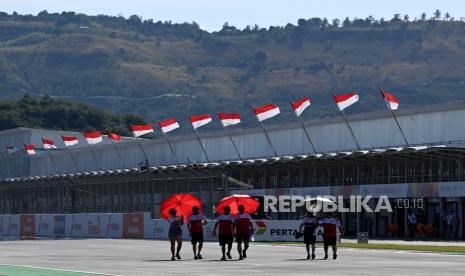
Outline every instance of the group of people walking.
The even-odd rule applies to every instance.
[[[243,205],[238,205],[238,216],[232,216],[230,206],[223,206],[223,213],[218,217],[214,226],[213,235],[218,237],[218,241],[222,252],[221,261],[232,260],[231,252],[233,245],[234,236],[237,244],[237,251],[239,255],[239,260],[247,259],[247,251],[249,247],[251,236],[254,232],[252,220],[250,215],[246,213]],[[324,259],[328,259],[328,250],[331,245],[333,253],[333,259],[337,259],[337,248],[336,246],[338,229],[342,232],[341,226],[339,220],[335,217],[328,214],[320,220],[309,211],[302,221],[298,230],[299,235],[303,235],[307,253],[307,259],[315,259],[315,254],[316,232],[319,225],[323,226],[324,251],[325,255]],[[203,259],[201,253],[204,239],[203,234],[203,227],[207,222],[206,218],[200,211],[198,206],[192,207],[192,213],[187,220],[187,225],[190,235],[194,259]],[[184,222],[183,216],[177,216],[177,212],[174,208],[169,210],[170,217],[167,219],[170,224],[168,235],[171,243],[171,260],[181,259],[180,253],[182,246],[182,226]]]
[[[238,210],[239,214],[234,217],[230,214],[232,209],[228,206],[224,206],[224,213],[218,217],[214,227],[213,235],[218,235],[218,240],[222,250],[222,262],[228,259],[232,259],[231,253],[234,237],[236,238],[237,248],[239,255],[239,261],[247,257],[247,249],[249,248],[250,238],[254,230],[250,215],[245,213],[244,205],[239,205]],[[188,217],[187,224],[191,238],[191,242],[195,259],[203,259],[201,252],[204,240],[203,233],[203,225],[207,224],[206,218],[200,211],[198,206],[192,207],[192,214]],[[178,216],[175,209],[170,209],[169,214],[172,216],[167,219],[170,224],[168,235],[171,243],[171,251],[172,255],[171,260],[181,259],[180,252],[182,245],[182,226],[184,223],[184,217]]]

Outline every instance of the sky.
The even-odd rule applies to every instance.
[[[433,11],[438,9],[444,12],[448,12],[457,19],[465,16],[465,0],[389,0],[385,1],[375,0],[333,0],[329,1],[301,0],[170,0],[163,1],[159,0],[72,0],[0,0],[0,11],[11,13],[15,11],[22,14],[36,14],[41,11],[46,10],[52,12],[73,11],[90,15],[104,14],[109,15],[122,15],[126,17],[135,14],[140,16],[144,19],[152,19],[156,21],[171,21],[177,23],[197,21],[201,28],[210,31],[219,31],[225,22],[242,29],[248,25],[252,26],[256,24],[261,27],[282,26],[288,23],[296,24],[299,18],[324,17],[329,19],[351,17],[365,18],[370,15],[376,18],[392,18],[394,14],[408,15],[412,19],[420,16],[422,12],[426,12],[428,17],[432,16]]]

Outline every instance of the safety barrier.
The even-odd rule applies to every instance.
[[[27,214],[15,215],[0,215],[0,239],[6,239],[16,238],[21,239],[50,238],[98,238],[167,239],[169,226],[168,221],[161,219],[152,219],[150,213],[147,212],[143,213],[96,213],[74,214],[41,214],[31,215]],[[294,235],[300,225],[300,221],[294,220],[253,220],[255,232],[253,236],[255,241],[296,241]],[[213,241],[218,239],[213,234],[215,220],[207,220],[208,223],[204,226],[204,236],[205,240]],[[183,225],[183,238],[188,240],[189,236],[187,229],[187,225]],[[317,240],[321,241],[323,230],[321,227],[317,229]]]

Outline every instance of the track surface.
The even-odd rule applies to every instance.
[[[346,249],[339,249],[338,260],[320,260],[323,256],[322,248],[317,248],[317,260],[309,261],[305,259],[304,247],[288,246],[278,246],[258,244],[252,244],[245,261],[237,261],[237,251],[233,248],[233,260],[225,262],[219,261],[220,247],[215,243],[205,243],[203,254],[204,260],[193,260],[192,252],[190,243],[185,242],[181,253],[182,261],[170,261],[169,245],[168,241],[137,240],[87,239],[85,240],[46,240],[24,241],[0,241],[0,264],[7,264],[116,275],[200,275],[307,275],[312,272],[321,275],[439,275],[465,275],[465,255],[456,255],[432,253],[420,253],[397,251]],[[0,275],[21,275],[4,273],[0,265]],[[42,275],[39,270],[26,275]],[[50,271],[47,275],[58,275],[59,272]]]

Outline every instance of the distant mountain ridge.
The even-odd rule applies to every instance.
[[[221,111],[242,113],[245,126],[257,125],[250,107],[272,102],[281,106],[282,114],[272,120],[279,123],[294,120],[289,102],[307,96],[312,98],[312,105],[303,117],[316,118],[338,114],[330,95],[356,91],[360,94],[360,102],[349,109],[348,114],[385,108],[379,93],[380,86],[390,91],[401,101],[401,107],[465,99],[465,23],[437,13],[430,20],[425,17],[412,21],[396,15],[391,20],[359,19],[330,22],[321,18],[300,19],[297,25],[289,24],[283,27],[262,28],[255,26],[240,30],[226,24],[221,31],[212,33],[201,30],[196,23],[176,24],[143,20],[137,16],[130,17],[90,16],[68,12],[53,14],[43,11],[36,16],[0,13],[0,99],[20,98],[24,95],[47,95],[58,98],[82,101],[119,114],[136,113],[150,123],[176,116],[182,123],[187,114],[214,113]],[[208,127],[219,127],[219,121]]]

